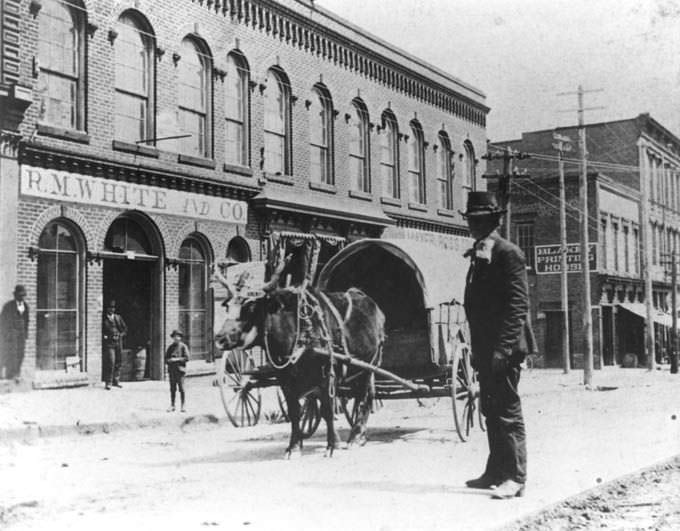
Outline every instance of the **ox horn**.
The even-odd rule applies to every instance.
[[[227,296],[225,301],[228,301],[232,299],[234,295],[228,284],[226,278],[219,272],[219,268],[213,264],[212,280],[217,282],[223,286],[227,291]]]
[[[268,293],[274,290],[278,285],[279,280],[280,276],[288,262],[290,261],[291,255],[286,256],[288,257],[283,258],[283,249],[281,253],[282,256],[279,260],[278,264],[269,281],[262,287],[262,291]]]

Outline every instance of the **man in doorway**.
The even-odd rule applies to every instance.
[[[25,301],[26,288],[19,284],[15,286],[13,299],[4,305],[0,314],[0,351],[2,355],[0,359],[0,378],[11,379],[19,379],[25,352],[25,346],[28,329],[29,317],[29,307]]]
[[[528,289],[524,255],[517,246],[501,237],[497,231],[503,211],[498,205],[494,194],[486,192],[469,192],[466,210],[462,215],[467,219],[474,245],[466,254],[471,260],[465,291],[465,309],[470,328],[473,364],[479,375],[482,412],[486,418],[489,453],[485,470],[481,477],[465,482],[471,488],[494,489],[491,496],[499,500],[523,495],[526,479],[526,454],[525,429],[518,390],[521,363],[528,352],[533,350],[533,338],[528,321]]]
[[[110,390],[111,386],[122,387],[119,382],[119,373],[121,364],[122,346],[123,339],[127,332],[127,327],[122,317],[116,313],[116,304],[114,300],[110,300],[107,306],[105,314],[103,318],[102,327],[103,362],[103,379],[105,383],[105,389]]]

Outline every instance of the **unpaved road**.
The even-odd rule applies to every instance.
[[[488,492],[466,489],[463,481],[480,474],[486,454],[485,436],[480,432],[468,443],[459,443],[452,425],[450,402],[442,400],[431,408],[420,408],[415,401],[388,402],[370,421],[369,443],[363,448],[338,451],[332,459],[323,458],[324,430],[307,443],[303,454],[290,462],[282,459],[287,437],[287,425],[267,424],[239,430],[223,425],[188,424],[182,429],[148,429],[101,435],[65,437],[0,446],[0,525],[11,529],[102,530],[172,529],[345,530],[494,529],[585,490],[680,453],[680,379],[668,375],[624,370],[607,376],[607,391],[598,392],[561,384],[558,375],[534,371],[525,375],[522,385],[529,446],[529,482],[526,497],[505,501],[490,500]]]

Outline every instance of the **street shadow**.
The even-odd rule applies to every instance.
[[[466,487],[443,484],[425,484],[403,483],[384,481],[363,481],[338,483],[309,481],[299,484],[302,486],[316,489],[339,490],[343,490],[350,489],[355,490],[359,489],[367,491],[392,492],[403,494],[454,494],[490,497],[493,491],[480,489],[471,489]]]

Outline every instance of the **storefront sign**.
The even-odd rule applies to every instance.
[[[561,273],[561,245],[542,245],[535,247],[535,266],[537,274]],[[581,272],[581,255],[579,242],[567,245],[567,267],[569,273]],[[596,255],[597,243],[589,243],[589,267],[591,271],[596,270],[597,266]]]
[[[54,200],[127,209],[135,209],[149,212],[241,224],[247,224],[247,202],[240,201],[157,187],[112,180],[73,173],[26,166],[22,166],[21,179],[21,194]]]

